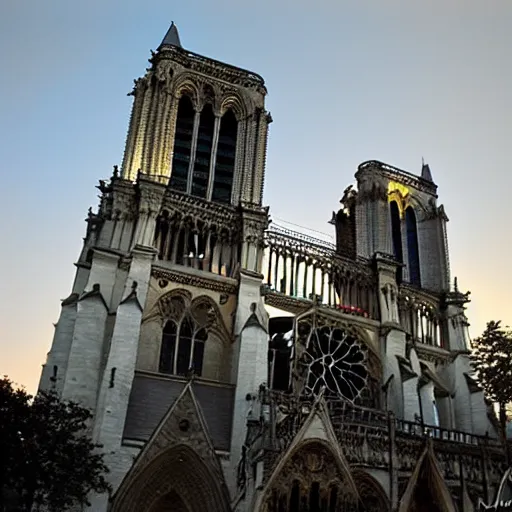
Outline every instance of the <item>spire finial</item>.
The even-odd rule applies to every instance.
[[[431,172],[428,164],[426,164],[424,159],[422,156],[422,165],[421,178],[422,178],[428,181],[433,182],[433,180]]]
[[[164,46],[174,46],[182,48],[177,27],[173,20],[163,40],[158,49]]]

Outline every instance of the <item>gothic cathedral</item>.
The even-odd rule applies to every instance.
[[[450,278],[445,210],[437,202],[437,188],[425,163],[419,176],[377,161],[363,162],[355,174],[357,185],[347,188],[331,221],[335,245],[270,223],[268,207],[262,205],[268,127],[272,120],[265,108],[266,87],[260,75],[183,49],[174,23],[155,53],[145,75],[134,82],[132,110],[122,168],[100,184],[101,198],[97,213],[89,212],[85,237],[71,294],[64,301],[39,388],[56,390],[63,398],[77,400],[95,413],[90,436],[103,447],[114,493],[91,496],[92,512],[346,512],[462,512],[482,510],[509,494],[506,453],[492,410],[472,374],[465,306],[469,299]]]

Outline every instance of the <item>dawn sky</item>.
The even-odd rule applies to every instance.
[[[72,2],[68,0],[6,0],[0,3],[0,154],[2,158],[2,200],[0,204],[1,267],[0,372],[35,392],[63,298],[68,297],[86,225],[83,221],[90,206],[97,207],[97,180],[110,177],[112,166],[121,163],[130,110],[132,81],[144,73],[151,50],[158,46],[172,20],[176,22],[184,48],[260,73],[265,78],[269,94],[266,102],[275,122],[270,127],[265,199],[276,222],[282,219],[329,234],[332,227],[327,222],[361,161],[376,159],[419,174],[422,155],[429,164],[447,212],[452,277],[458,276],[460,289],[473,291],[468,313],[473,337],[480,333],[491,318],[512,324],[508,290],[512,289],[512,274],[509,263],[512,176],[508,151],[512,140],[512,30],[512,2],[508,0],[389,0],[244,1],[232,0],[178,2],[155,0],[149,4],[127,0]]]

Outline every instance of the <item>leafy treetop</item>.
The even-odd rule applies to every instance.
[[[104,476],[108,471],[101,454],[88,435],[88,423],[92,416],[88,410],[71,401],[62,401],[55,392],[42,392],[33,398],[23,389],[15,386],[9,378],[4,377],[0,379],[0,472],[0,511],[18,510],[29,511],[43,507],[50,511],[64,511],[75,505],[88,505],[87,497],[90,492],[104,493],[110,491],[110,486]]]

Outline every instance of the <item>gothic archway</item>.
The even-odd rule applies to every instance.
[[[325,512],[358,512],[358,497],[351,475],[327,444],[322,441],[316,439],[307,442],[298,447],[290,456],[279,472],[274,476],[266,490],[260,512],[300,512],[304,511]]]
[[[111,512],[203,512],[207,510],[211,512],[226,512],[230,510],[227,492],[220,482],[221,476],[216,477],[215,473],[191,448],[184,445],[171,448],[159,455],[132,477],[128,474],[115,496]]]
[[[352,474],[360,496],[360,502],[358,511],[363,512],[386,512],[390,510],[390,502],[384,490],[378,481],[365,471],[361,469],[352,469]]]

